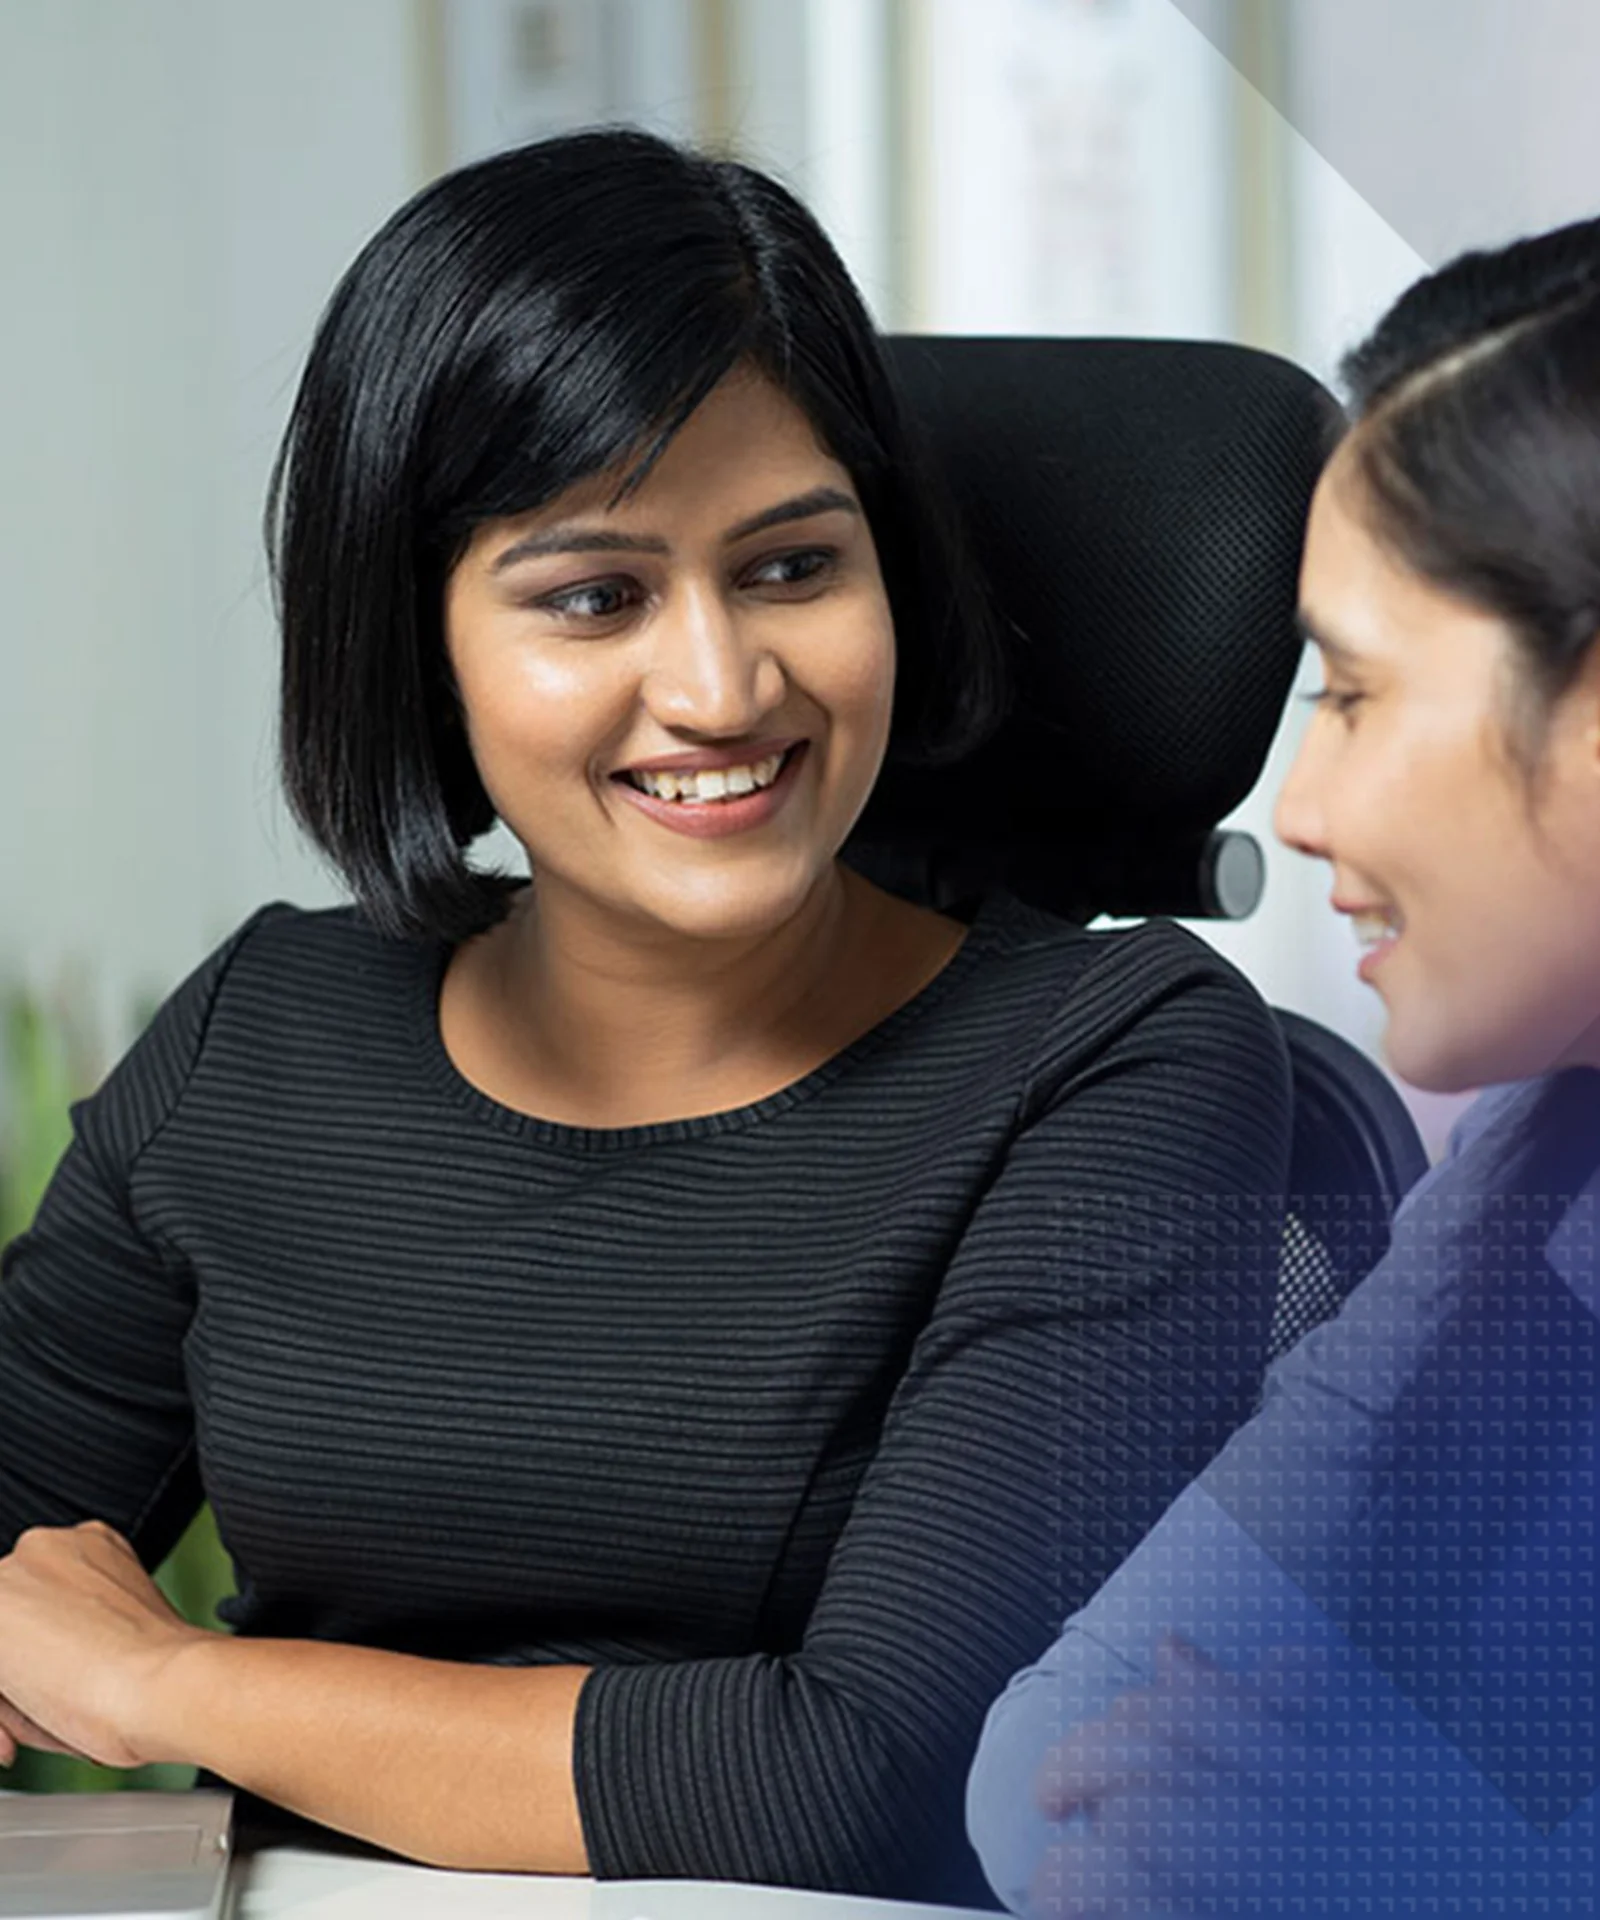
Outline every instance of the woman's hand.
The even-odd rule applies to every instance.
[[[1310,1818],[1325,1786],[1320,1750],[1307,1734],[1306,1718],[1319,1693],[1320,1665],[1297,1648],[1269,1652],[1253,1677],[1229,1675],[1192,1646],[1170,1635],[1158,1648],[1154,1683],[1123,1694],[1104,1717],[1078,1728],[1047,1758],[1039,1783],[1040,1806],[1055,1820],[1074,1823],[1047,1852],[1034,1883],[1029,1912],[1040,1920],[1195,1920],[1238,1913],[1241,1901],[1270,1887],[1287,1890],[1303,1863]]]
[[[577,1700],[587,1668],[501,1669],[325,1643],[239,1638],[190,1627],[173,1612],[118,1533],[93,1521],[73,1528],[31,1530],[0,1563],[0,1761],[21,1745],[40,1746],[123,1768],[159,1760],[194,1764],[315,1820],[433,1865],[578,1874],[590,1870],[571,1768]]]
[[[119,1768],[186,1757],[164,1749],[156,1733],[155,1702],[172,1661],[192,1643],[213,1637],[183,1621],[166,1602],[123,1537],[100,1522],[67,1528],[31,1530],[19,1537],[11,1554],[0,1560],[0,1762],[10,1764],[19,1746],[39,1746]]]
[[[0,1762],[22,1745],[40,1746],[120,1767],[163,1761],[193,1764],[325,1824],[435,1865],[579,1874],[590,1870],[571,1768],[577,1700],[588,1669],[573,1667],[502,1669],[326,1643],[239,1638],[190,1627],[173,1612],[118,1533],[93,1521],[73,1528],[31,1530],[0,1563]]]

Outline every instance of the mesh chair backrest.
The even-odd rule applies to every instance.
[[[1268,1356],[1276,1359],[1313,1326],[1332,1315],[1387,1249],[1393,1210],[1428,1166],[1425,1148],[1404,1103],[1384,1074],[1354,1046],[1302,1016],[1279,1010],[1277,1015],[1289,1049],[1293,1079],[1293,1119],[1289,1195],[1277,1300]]]
[[[1052,911],[1088,918],[1112,904],[1101,892],[1109,866],[1119,872],[1117,910],[1128,914],[1193,911],[1164,896],[1160,853],[1209,833],[1254,785],[1274,735],[1303,646],[1293,621],[1307,507],[1338,416],[1332,397],[1302,368],[1245,347],[1187,341],[896,337],[888,342],[892,368],[961,516],[997,607],[1017,690],[1011,713],[991,746],[957,765],[929,770],[887,765],[856,833],[857,850],[902,856],[902,866],[879,868],[897,891],[916,891],[919,850],[970,880],[974,895],[998,883]]]

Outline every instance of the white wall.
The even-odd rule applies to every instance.
[[[466,162],[515,144],[618,119],[645,123],[670,137],[694,138],[702,133],[693,0],[434,0],[423,0],[437,10],[439,69],[428,77],[442,95],[445,151],[436,156],[441,165]]]
[[[1232,321],[1228,115],[1233,76],[1224,58],[1167,0],[1124,0],[1117,7],[1062,6],[1054,0],[926,0],[921,35],[926,52],[922,277],[914,308],[916,326],[935,332],[1228,335]]]
[[[898,284],[892,226],[895,215],[894,174],[896,132],[890,117],[892,42],[889,0],[812,0],[804,10],[805,38],[803,75],[808,121],[802,184],[807,201],[834,241],[880,325],[890,328],[904,323],[903,288]]]
[[[1434,264],[1469,246],[1498,244],[1533,228],[1600,212],[1600,9],[1590,0],[1293,0],[1293,117],[1326,157],[1407,243]]]
[[[49,985],[71,961],[96,980],[115,1044],[134,995],[167,986],[262,898],[332,896],[281,817],[273,791],[270,727],[275,656],[258,532],[266,475],[304,347],[336,275],[363,237],[416,183],[412,7],[387,0],[7,0],[0,8],[0,231],[6,236],[0,351],[0,972]]]

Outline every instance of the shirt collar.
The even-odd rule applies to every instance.
[[[1600,1173],[1572,1201],[1546,1243],[1546,1258],[1570,1290],[1592,1315],[1600,1320]]]

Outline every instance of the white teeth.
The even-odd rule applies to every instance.
[[[754,763],[725,768],[675,773],[667,771],[637,770],[627,776],[635,786],[657,798],[677,802],[713,803],[742,796],[771,785],[783,764],[783,754],[774,754]]]
[[[1387,913],[1366,913],[1353,916],[1352,924],[1358,941],[1364,948],[1373,948],[1398,935],[1400,931],[1398,918]]]

